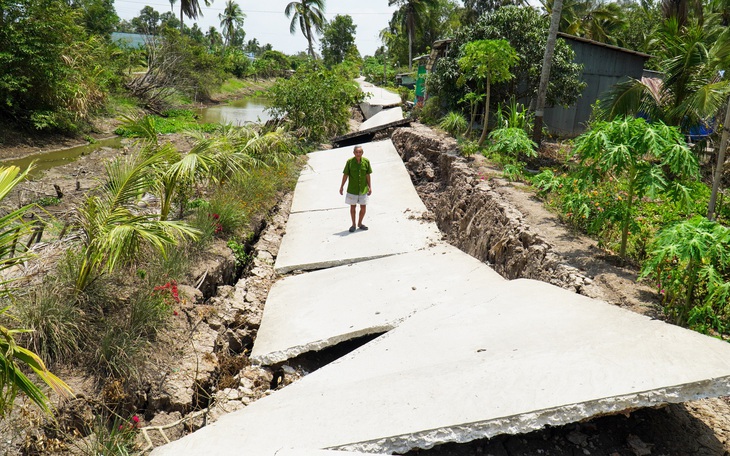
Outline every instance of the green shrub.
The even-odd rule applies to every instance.
[[[273,117],[284,120],[290,130],[298,136],[314,142],[323,140],[346,132],[349,124],[350,107],[362,101],[364,95],[355,82],[332,71],[320,68],[315,64],[309,64],[299,68],[291,78],[279,80],[271,89],[269,94],[271,102],[270,111]]]
[[[420,110],[416,109],[414,112],[419,121],[428,125],[436,125],[441,117],[443,116],[442,109],[439,97],[435,96],[430,96],[425,102],[423,106]]]
[[[456,136],[465,131],[467,127],[467,120],[462,114],[457,112],[451,111],[445,116],[440,120],[439,126],[453,136]]]
[[[487,147],[486,151],[490,154],[497,154],[517,160],[522,156],[529,157],[537,157],[537,145],[528,137],[526,131],[520,128],[501,128],[492,131],[489,135],[490,144]]]
[[[652,280],[663,297],[663,304],[666,312],[676,323],[688,325],[692,328],[706,333],[712,330],[725,334],[730,327],[730,229],[716,222],[698,216],[691,219],[680,222],[663,229],[656,235],[649,248],[648,258],[642,269],[641,277],[647,277]]]

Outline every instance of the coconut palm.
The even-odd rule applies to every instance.
[[[226,40],[225,42],[225,46],[229,46],[234,38],[237,27],[242,27],[246,16],[239,5],[232,0],[228,0],[223,13],[219,14],[220,24],[223,34]]]
[[[169,0],[171,7],[171,12],[174,12],[174,6],[177,1],[178,0]]]
[[[180,30],[182,31],[184,26],[183,21],[183,15],[187,16],[190,19],[196,19],[200,16],[202,16],[202,11],[199,0],[180,0]],[[205,0],[205,5],[210,7],[213,2],[213,0]]]
[[[647,79],[632,79],[616,85],[600,102],[602,118],[610,119],[617,116],[642,114],[653,120],[660,120],[668,124],[682,127],[684,131],[707,120],[718,113],[730,91],[730,80],[721,76],[722,62],[730,53],[730,39],[724,27],[707,26],[711,18],[706,18],[704,27],[696,23],[682,28],[676,18],[670,18],[661,25],[650,45],[659,60],[659,67],[664,75],[663,80]]]
[[[559,28],[561,32],[610,44],[617,44],[615,33],[625,26],[625,20],[621,7],[616,3],[608,3],[595,0],[563,0],[562,5],[561,18]],[[552,15],[555,0],[543,0],[542,4],[548,14]]]
[[[39,387],[26,376],[21,368],[22,364],[27,366],[37,374],[38,378],[58,393],[65,396],[70,392],[69,387],[48,370],[39,357],[31,351],[16,344],[14,336],[27,330],[15,329],[0,325],[0,418],[9,411],[18,392],[23,393],[46,412],[50,412],[48,399]],[[28,258],[28,253],[16,254],[15,247],[20,237],[27,235],[31,227],[23,220],[23,216],[31,207],[25,206],[0,217],[0,271],[5,270]],[[0,201],[4,199],[17,184],[25,179],[30,168],[21,173],[19,167],[0,167]],[[10,288],[7,281],[2,283],[1,293],[6,296],[10,294]],[[10,307],[0,308],[0,318],[7,320]]]
[[[409,70],[412,69],[412,63],[413,57],[412,52],[414,36],[417,28],[421,26],[422,19],[426,14],[427,8],[437,6],[439,0],[388,0],[388,6],[399,6],[398,10],[394,13],[394,17],[405,26],[408,37],[409,49]]]
[[[161,149],[160,153],[166,154],[166,161],[163,166],[156,166],[158,184],[157,189],[161,203],[160,220],[166,220],[169,216],[173,200],[182,193],[189,192],[192,186],[205,183],[216,184],[239,173],[245,173],[249,169],[260,166],[278,165],[283,157],[290,155],[291,145],[289,136],[281,129],[261,135],[256,129],[249,127],[237,127],[227,124],[217,134],[210,136],[194,131],[187,133],[196,141],[191,150],[183,156],[170,149]]]
[[[155,152],[150,155],[140,154],[125,160],[117,160],[108,164],[106,168],[106,183],[98,193],[88,197],[84,203],[77,211],[77,220],[82,232],[82,259],[76,280],[75,289],[77,294],[82,293],[96,275],[113,271],[117,266],[128,262],[133,259],[143,245],[153,246],[164,255],[166,248],[177,243],[178,237],[196,237],[197,231],[180,222],[160,221],[154,215],[139,213],[134,203],[137,197],[154,186],[154,167],[164,160],[167,152]]]
[[[291,17],[290,30],[290,34],[295,34],[297,24],[308,42],[308,52],[311,58],[315,58],[313,47],[313,42],[315,41],[314,32],[318,33],[322,33],[326,20],[324,16],[325,0],[302,0],[299,2],[291,2],[286,6],[285,11],[287,18]]]
[[[212,48],[223,43],[222,37],[218,31],[214,26],[210,26],[209,30],[205,35],[211,48]]]

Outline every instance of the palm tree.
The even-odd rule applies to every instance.
[[[222,43],[222,39],[220,34],[214,26],[210,26],[209,30],[205,35],[208,41],[211,48],[212,48]]]
[[[398,5],[399,9],[394,14],[405,26],[407,31],[409,47],[409,70],[412,69],[412,55],[413,41],[416,29],[420,27],[422,19],[425,16],[427,8],[437,6],[439,0],[388,0],[388,6]]]
[[[326,20],[324,16],[325,0],[302,0],[299,2],[291,2],[286,6],[285,13],[287,18],[291,17],[290,33],[295,34],[297,24],[308,42],[308,52],[311,58],[315,58],[313,47],[314,37],[313,32],[322,33]]]
[[[160,221],[156,216],[138,213],[134,203],[138,195],[154,187],[155,183],[154,167],[166,159],[167,151],[158,152],[152,147],[153,154],[147,156],[143,153],[125,160],[117,160],[107,165],[107,179],[102,192],[88,197],[82,206],[77,211],[77,219],[82,232],[82,260],[76,280],[75,289],[77,294],[82,293],[91,282],[95,275],[113,271],[116,267],[133,259],[143,245],[152,246],[164,254],[166,248],[177,243],[179,237],[196,237],[199,233],[182,222]]]
[[[20,329],[12,329],[0,324],[0,418],[12,408],[15,396],[20,391],[46,412],[50,412],[48,399],[41,389],[26,376],[20,365],[25,365],[35,372],[39,379],[63,396],[67,396],[70,391],[69,387],[48,370],[39,357],[31,351],[16,344],[15,335],[28,331]],[[32,206],[25,206],[10,212],[0,217],[0,271],[8,269],[28,258],[28,253],[15,254],[15,246],[19,238],[29,233],[29,224],[23,221],[23,216]],[[30,167],[21,173],[19,167],[0,167],[0,201],[2,201],[15,186],[26,179]],[[0,294],[6,296],[10,294],[7,282],[3,280]],[[9,307],[0,309],[0,318],[7,322]]]
[[[718,70],[724,68],[719,63],[730,54],[730,39],[724,38],[728,34],[720,35],[725,27],[711,27],[712,18],[706,18],[704,27],[696,23],[682,28],[676,18],[670,18],[661,25],[650,45],[659,61],[659,68],[664,74],[663,81],[631,79],[623,83],[619,83],[601,102],[602,117],[609,119],[621,115],[635,115],[641,113],[654,120],[660,120],[670,125],[681,126],[685,132],[689,127],[697,125],[718,113],[730,91],[730,81],[720,75]]]
[[[621,7],[616,3],[606,3],[595,0],[563,0],[559,31],[565,33],[578,36],[609,44],[617,44],[617,40],[614,34],[626,25]],[[548,14],[552,15],[555,0],[543,0],[542,4]]]
[[[225,46],[228,47],[235,36],[236,27],[242,27],[246,16],[239,5],[232,0],[228,0],[223,13],[219,14],[220,24],[223,34],[226,39]]]
[[[180,30],[182,31],[184,27],[183,20],[183,15],[187,16],[190,19],[196,19],[200,16],[202,16],[202,11],[199,0],[180,0],[180,24],[181,22]],[[211,6],[214,0],[204,0],[206,6]]]
[[[171,12],[174,12],[174,4],[178,1],[176,0],[169,0],[171,7]]]

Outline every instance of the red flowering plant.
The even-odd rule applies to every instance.
[[[177,282],[175,280],[171,280],[163,285],[154,287],[153,292],[153,296],[160,296],[166,304],[170,305],[177,304],[181,302],[180,300]]]

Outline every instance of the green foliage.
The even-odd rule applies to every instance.
[[[155,216],[136,213],[134,202],[138,195],[152,188],[154,175],[151,168],[163,160],[164,154],[156,154],[149,157],[137,156],[124,160],[117,160],[109,164],[106,169],[107,179],[101,194],[90,195],[78,210],[77,220],[82,232],[83,248],[83,257],[75,283],[76,294],[83,292],[94,277],[104,272],[110,272],[134,258],[143,245],[154,246],[163,256],[167,247],[175,244],[180,237],[195,237],[197,233],[183,223],[158,220]]]
[[[237,268],[243,268],[250,264],[253,259],[252,255],[246,252],[246,245],[238,242],[234,240],[228,240],[227,246],[230,248],[234,255]]]
[[[537,144],[530,139],[524,129],[520,128],[501,128],[492,131],[489,135],[489,139],[491,143],[487,147],[487,152],[491,154],[498,154],[509,157],[516,160],[521,156],[530,157],[537,157]]]
[[[362,67],[362,74],[368,82],[385,85],[390,81],[395,81],[395,77],[397,72],[395,67],[391,65],[381,56],[380,58],[376,57],[366,57],[363,62]]]
[[[80,11],[56,0],[24,0],[16,1],[0,0],[0,60],[0,118],[18,123],[22,126],[45,130],[77,131],[90,114],[102,106],[110,87],[118,83],[111,49],[101,36],[85,34]]]
[[[274,117],[284,120],[290,130],[298,136],[311,141],[319,141],[347,132],[350,113],[349,108],[363,100],[363,94],[355,82],[328,70],[320,68],[316,65],[309,65],[304,67],[300,67],[290,79],[280,80],[270,89],[271,106],[269,110]]]
[[[129,456],[135,454],[135,440],[137,436],[136,430],[139,419],[135,414],[129,419],[125,419],[119,415],[105,410],[104,412],[96,416],[93,423],[85,431],[89,434],[94,434],[90,438],[80,439],[76,439],[73,444],[74,448],[74,454],[79,454],[85,456],[112,455],[117,456]]]
[[[354,24],[351,16],[347,15],[336,15],[333,19],[324,25],[323,34],[321,41],[321,49],[324,62],[330,68],[334,65],[341,63],[351,54],[358,55],[357,48],[355,44],[355,37],[357,25]]]
[[[41,359],[32,351],[19,345],[16,340],[18,335],[29,332],[25,329],[18,329],[8,325],[16,323],[9,313],[10,305],[0,309],[0,418],[10,411],[17,393],[21,392],[45,412],[50,412],[48,399],[40,388],[23,373],[25,366],[33,371],[39,379],[63,396],[67,396],[70,391],[69,387],[48,370]],[[0,271],[6,270],[27,259],[29,254],[15,254],[15,248],[18,240],[29,232],[30,225],[23,220],[23,215],[29,210],[30,205],[8,212],[0,218]],[[0,201],[4,200],[17,184],[25,179],[31,167],[21,173],[19,167],[0,167]],[[12,298],[9,281],[3,280],[2,297]]]
[[[477,153],[481,153],[483,149],[479,146],[477,142],[466,139],[459,142],[461,156],[468,157],[473,155]]]
[[[640,118],[626,118],[608,122],[599,122],[593,125],[590,131],[579,137],[576,141],[575,151],[580,157],[587,176],[585,183],[589,184],[597,180],[617,179],[625,185],[627,193],[622,205],[622,237],[619,255],[625,258],[627,238],[635,203],[645,196],[655,198],[662,194],[675,201],[683,202],[687,206],[692,202],[690,188],[681,181],[698,177],[698,164],[696,158],[687,147],[679,130],[661,123],[650,124]]]
[[[32,292],[17,301],[17,316],[29,330],[33,331],[26,335],[27,345],[45,361],[49,363],[54,363],[72,360],[78,351],[85,337],[84,332],[83,313],[73,298],[73,292],[55,277],[47,277],[44,281],[44,285],[35,288]]]
[[[150,141],[156,142],[157,135],[175,133],[192,130],[200,130],[206,132],[214,131],[218,126],[215,124],[202,124],[198,123],[196,114],[189,110],[181,109],[164,111],[163,116],[153,115],[148,115],[140,117],[132,117],[122,116],[123,120],[123,124],[115,130],[115,134],[129,138],[139,138]]]
[[[439,126],[453,136],[458,136],[462,132],[466,130],[467,126],[467,122],[465,118],[462,114],[457,112],[451,111],[445,116],[441,119]]]
[[[419,119],[419,121],[427,125],[434,125],[438,123],[443,114],[440,100],[438,96],[430,96],[426,101],[420,111],[418,108],[414,109],[414,116]]]
[[[519,99],[527,99],[536,97],[549,24],[549,17],[542,17],[537,9],[512,6],[505,6],[480,17],[473,27],[460,29],[451,44],[451,50],[461,49],[463,45],[471,41],[487,39],[506,39],[515,50],[520,59],[511,72],[515,77],[508,81],[493,85],[490,104],[505,103],[512,95]],[[567,106],[574,103],[584,86],[580,79],[581,66],[573,63],[574,54],[569,45],[559,38],[554,53],[547,100],[547,104]],[[458,52],[451,52],[446,56],[440,59],[429,80],[429,92],[440,96],[447,109],[454,109],[467,93],[474,90],[466,85],[460,87],[455,83],[462,74],[457,61],[462,55]]]
[[[726,334],[730,326],[730,230],[716,222],[698,216],[665,228],[658,233],[649,248],[648,260],[642,269],[641,277],[649,277],[656,285],[662,295],[666,313],[678,324],[687,324],[692,328],[706,333],[712,331]]]
[[[388,24],[388,28],[380,35],[388,50],[388,54],[392,62],[398,62],[410,68],[410,61],[412,57],[428,52],[429,47],[437,40],[453,36],[454,32],[459,25],[458,20],[459,6],[455,1],[432,0],[390,0],[389,5],[397,7]]]
[[[461,56],[458,61],[459,66],[463,72],[462,76],[457,80],[457,84],[464,85],[470,80],[476,83],[475,93],[485,92],[485,99],[482,130],[478,145],[482,146],[487,134],[490,104],[491,84],[507,81],[513,78],[510,68],[520,61],[515,51],[506,40],[477,40],[465,44],[461,51]],[[473,115],[469,122],[475,122]]]
[[[517,103],[513,95],[505,107],[500,103],[495,114],[495,123],[498,128],[519,128],[524,130],[529,133],[533,130],[533,119],[534,115],[526,109],[524,105]]]
[[[269,50],[264,52],[261,56],[255,59],[252,65],[253,76],[266,78],[284,76],[286,71],[291,69],[292,65],[290,59],[284,54],[278,51]]]

